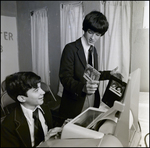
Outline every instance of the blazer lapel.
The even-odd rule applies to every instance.
[[[32,146],[31,144],[31,140],[30,133],[27,121],[24,115],[20,105],[15,109],[15,115],[14,119],[16,123],[17,127],[16,126],[16,131],[18,134],[18,135],[26,147],[30,147]],[[49,117],[51,117],[50,115],[51,113],[49,107],[45,105],[45,106],[43,105],[41,106],[44,112],[48,113],[49,111],[49,115],[47,114],[49,116],[47,116],[44,114],[45,119],[48,125],[48,129],[52,128],[52,119]]]
[[[79,58],[81,62],[85,69],[87,62],[86,64],[86,60],[83,47],[81,43],[81,38],[79,38],[76,42],[76,46],[78,50],[77,53]]]
[[[84,68],[85,68],[87,63],[86,60],[83,47],[81,43],[81,38],[79,38],[76,42],[76,46],[78,50],[77,54],[78,54],[80,60]],[[98,56],[95,46],[94,49],[94,68],[98,70]]]
[[[48,128],[48,130],[52,128],[53,127],[52,122],[51,113],[48,105],[44,104],[42,104],[41,107],[43,109],[44,113],[44,117],[46,121]]]
[[[23,116],[23,112],[19,104],[19,108],[18,106],[15,110],[15,115],[14,119],[16,122],[17,126],[16,131],[18,134],[18,135],[24,144],[25,146],[30,147],[31,147],[31,141],[30,132],[28,126],[28,124],[24,115]]]

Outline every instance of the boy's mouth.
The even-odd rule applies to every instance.
[[[43,100],[45,98],[42,97],[40,98],[39,99],[39,100]]]

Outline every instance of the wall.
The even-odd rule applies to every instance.
[[[6,76],[11,74],[19,70],[18,53],[18,45],[17,28],[17,23],[16,18],[17,14],[16,9],[16,2],[5,2],[5,4],[2,0],[1,5],[2,6],[1,13],[1,82],[5,80]]]
[[[136,3],[137,4],[133,6],[133,18],[132,35],[132,43],[131,60],[131,71],[133,71],[140,67],[141,71],[141,79],[140,83],[141,83],[140,87],[140,91],[147,92],[149,92],[149,28],[144,28],[143,25],[143,18],[144,8],[145,4],[144,1],[140,1]]]
[[[17,1],[17,8],[18,28],[19,36],[18,34],[19,45],[19,49],[20,55],[19,53],[20,65],[20,69],[21,71],[26,70],[32,70],[32,64],[31,45],[31,38],[30,11],[33,11],[40,8],[47,7],[48,9],[48,41],[49,55],[50,75],[50,81],[52,92],[57,95],[59,78],[58,76],[60,59],[61,54],[60,49],[60,13],[59,9],[61,1],[55,1],[57,2],[49,1]]]
[[[10,16],[16,17],[17,15],[16,5],[16,1],[1,1],[1,15]]]
[[[27,71],[32,70],[31,44],[31,40],[30,19],[30,11],[33,11],[40,8],[47,6],[48,10],[48,16],[49,38],[49,52],[50,66],[51,88],[55,95],[57,94],[58,88],[59,79],[58,76],[60,59],[61,55],[60,48],[60,13],[59,9],[60,3],[64,3],[69,1],[15,1],[1,1],[1,15],[16,16],[17,16],[18,34],[18,38],[19,58],[19,62],[20,70],[22,71],[29,70]],[[142,69],[141,84],[141,91],[149,91],[149,65],[148,61],[149,55],[148,33],[149,29],[143,29],[142,26],[142,16],[138,13],[144,10],[140,6],[133,10],[134,15],[136,23],[137,24],[133,27],[134,29],[133,34],[133,38],[136,37],[134,42],[133,40],[131,59],[131,71],[135,70],[136,68],[140,68]],[[84,7],[85,15],[89,12],[94,9],[99,10],[99,1],[83,1]],[[96,47],[99,48],[99,44],[97,41]],[[145,39],[147,40],[143,40],[143,38]]]
[[[68,3],[69,1],[21,1],[17,1],[17,13],[18,25],[18,29],[19,35],[18,33],[19,53],[20,69],[21,71],[26,70],[32,70],[32,64],[31,45],[31,37],[30,18],[30,11],[33,11],[37,9],[42,8],[46,6],[48,9],[48,26],[49,30],[48,34],[49,42],[49,54],[50,74],[50,81],[52,92],[56,95],[58,90],[59,78],[58,74],[59,72],[59,67],[61,55],[60,46],[60,3]],[[98,0],[97,3],[96,3],[85,1],[84,2],[84,6],[86,13],[94,9],[99,9]],[[98,48],[100,43],[96,43],[96,47]],[[90,7],[88,6],[93,5]]]

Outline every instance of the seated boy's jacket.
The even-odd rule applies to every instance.
[[[8,115],[7,116],[1,124],[1,147],[32,147],[31,142],[30,132],[29,129],[27,121],[24,115],[20,105],[18,104],[14,110]],[[53,128],[52,119],[51,111],[48,105],[44,104],[40,106],[43,110],[45,114],[44,115],[46,121],[49,129]]]

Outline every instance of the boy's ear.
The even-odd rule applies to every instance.
[[[26,97],[22,95],[18,95],[20,96],[17,96],[17,98],[19,102],[25,102],[26,101]]]

